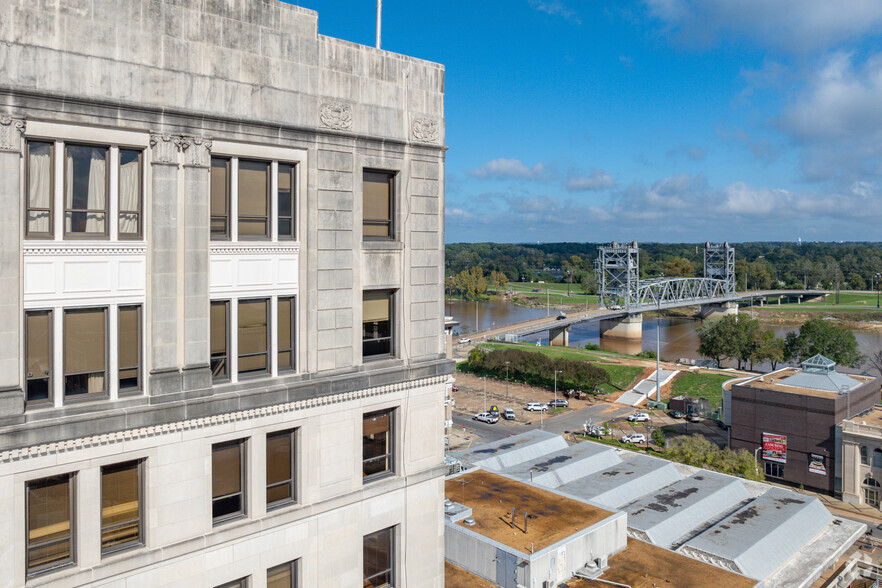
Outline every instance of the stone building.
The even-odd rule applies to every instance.
[[[443,401],[452,364],[444,358],[443,323],[444,67],[319,35],[317,13],[275,0],[13,0],[0,4],[0,492],[0,586],[42,585],[215,586],[441,586],[443,582]]]
[[[877,508],[882,508],[882,406],[876,406],[842,422],[838,427],[838,433],[842,441],[841,456],[842,500],[854,504],[864,504]]]

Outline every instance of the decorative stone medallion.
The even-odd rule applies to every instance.
[[[21,148],[21,136],[24,132],[25,128],[25,121],[20,119],[16,119],[9,116],[2,116],[0,119],[0,151],[7,151],[20,152]]]
[[[320,124],[325,127],[337,130],[351,130],[353,125],[352,116],[352,109],[350,105],[341,103],[322,103],[320,111]]]
[[[413,140],[426,143],[437,143],[440,136],[440,126],[437,120],[430,118],[420,117],[413,119],[411,131]]]

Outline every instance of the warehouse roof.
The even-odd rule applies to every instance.
[[[548,454],[568,447],[567,442],[559,435],[548,433],[542,430],[535,429],[522,434],[488,443],[467,451],[457,456],[462,462],[470,465],[495,470],[505,469],[535,459],[540,458]]]
[[[507,474],[524,481],[531,480],[534,484],[554,488],[583,477],[621,462],[619,455],[613,448],[595,443],[579,443],[505,469]]]

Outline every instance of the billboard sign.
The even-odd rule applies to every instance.
[[[782,463],[786,463],[787,453],[787,436],[767,433],[764,432],[762,436],[762,455],[764,460]]]
[[[827,472],[825,462],[825,456],[814,454],[810,454],[810,458],[808,468],[809,472],[826,476]]]

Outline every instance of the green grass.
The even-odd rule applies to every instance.
[[[674,381],[672,387],[672,396],[687,395],[694,398],[703,398],[707,400],[716,408],[720,408],[722,400],[722,384],[734,377],[732,375],[724,374],[700,373],[687,372],[679,375]]]
[[[505,289],[519,292],[532,297],[536,297],[543,306],[546,302],[546,288],[548,292],[548,302],[553,305],[564,304],[596,304],[598,301],[598,296],[594,295],[587,295],[582,292],[580,284],[569,284],[569,296],[567,296],[567,284],[555,283],[547,283],[543,284],[537,283],[511,282],[506,285]],[[533,292],[533,290],[539,290],[539,292]]]
[[[774,300],[767,302],[763,307],[753,306],[758,310],[763,309],[808,312],[857,312],[861,311],[878,312],[876,307],[877,299],[875,294],[844,292],[840,292],[840,303],[835,305],[835,294],[828,294],[822,302],[805,302],[801,304],[791,303],[778,305]]]

